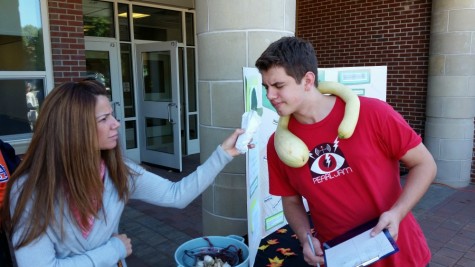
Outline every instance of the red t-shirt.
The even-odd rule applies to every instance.
[[[344,115],[344,102],[338,98],[330,114],[320,122],[313,124],[301,124],[291,117],[288,129],[305,142],[310,151],[309,163],[300,168],[290,168],[278,159],[274,145],[274,134],[270,137],[267,149],[268,164],[271,194],[281,196],[301,195],[308,200],[311,217],[317,231],[320,242],[324,242],[334,238],[361,224],[378,217],[392,206],[401,194],[399,159],[409,150],[421,143],[421,138],[394,109],[385,102],[372,98],[360,97],[361,107],[357,126],[352,137],[348,139],[338,139],[337,129]],[[397,241],[400,251],[374,264],[373,266],[426,266],[430,260],[430,251],[421,229],[413,216],[410,212],[401,222]]]

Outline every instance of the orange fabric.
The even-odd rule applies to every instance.
[[[4,197],[6,192],[7,182],[9,180],[10,174],[7,165],[5,161],[2,153],[0,153],[0,207],[2,206]]]

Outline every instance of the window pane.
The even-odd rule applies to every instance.
[[[44,83],[43,79],[35,79],[19,80],[0,80],[0,125],[9,127],[0,127],[0,136],[31,133],[34,128],[39,111],[39,108],[44,98]]]
[[[2,1],[0,11],[0,71],[45,71],[43,39],[43,32],[41,20],[40,0],[21,0],[17,1]]]
[[[143,79],[144,85],[143,84],[144,101],[171,102],[172,98],[172,89],[170,77],[171,69],[171,57],[169,51],[161,51],[157,52],[142,52],[143,75]]]
[[[137,136],[136,131],[137,133],[136,126],[136,121],[127,121],[125,122],[126,134],[126,149],[130,149],[137,148]]]
[[[101,51],[85,50],[86,60],[86,78],[94,79],[102,83],[106,87],[109,99],[112,100],[111,80],[110,77],[111,77],[109,53],[108,51]]]
[[[126,118],[135,117],[134,83],[132,67],[132,63],[131,46],[130,44],[121,44],[121,57],[122,75],[123,89],[124,109],[124,113]]]
[[[174,136],[173,128],[173,124],[169,123],[167,119],[153,118],[145,117],[145,123],[146,127],[145,131],[146,135],[146,149],[170,154],[173,154],[174,143],[173,134]]]
[[[185,72],[184,68],[185,64],[183,57],[184,52],[184,48],[180,47],[178,49],[178,65],[179,69],[178,73],[179,85],[180,95],[184,97],[180,97],[180,101],[181,101],[180,105],[180,109],[184,111],[186,110],[185,106],[186,104],[186,100],[184,96],[186,96],[185,80],[184,77]]]
[[[198,124],[197,115],[195,114],[189,116],[189,139],[192,140],[197,139],[198,137]]]
[[[134,35],[135,39],[161,41],[174,41],[183,42],[181,12],[177,11],[146,7],[134,6],[133,11]]]
[[[189,112],[196,112],[197,110],[197,105],[196,84],[196,79],[195,58],[195,49],[193,48],[187,48],[187,70],[188,92],[188,104]]]
[[[118,4],[118,13],[119,29],[119,33],[120,41],[129,41],[131,40],[130,35],[129,14],[129,10],[128,5],[124,4]]]
[[[192,13],[186,13],[186,45],[190,46],[194,46],[194,38],[195,34],[194,29],[194,14]]]
[[[114,26],[113,7],[113,3],[107,2],[103,2],[95,0],[83,0],[83,13],[84,33],[86,36],[107,37],[115,37]]]

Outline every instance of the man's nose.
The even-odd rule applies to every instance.
[[[276,90],[271,89],[273,88],[268,88],[266,94],[267,98],[270,100],[275,99],[277,97]]]

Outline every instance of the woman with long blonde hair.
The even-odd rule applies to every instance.
[[[139,199],[160,206],[183,208],[205,190],[214,180],[216,176],[233,157],[240,154],[235,145],[238,136],[245,131],[238,129],[223,142],[195,172],[175,183],[147,171],[134,162],[123,158],[118,141],[119,122],[114,118],[105,87],[96,81],[87,80],[79,82],[67,82],[55,88],[46,98],[42,106],[31,142],[21,164],[13,175],[8,187],[1,218],[6,218],[7,231],[11,234],[18,266],[83,266],[117,266],[119,261],[125,266],[125,258],[132,253],[131,241],[126,235],[118,233],[119,221],[125,205],[129,198]]]

